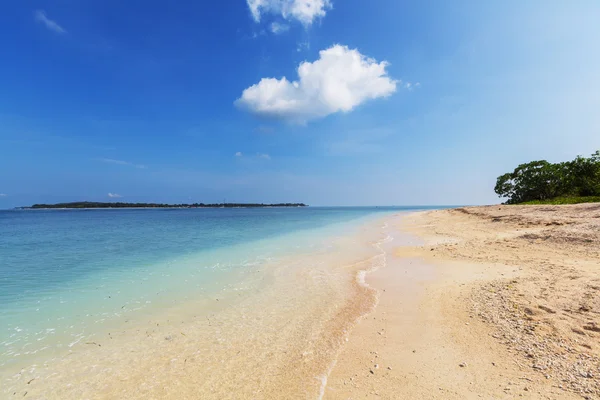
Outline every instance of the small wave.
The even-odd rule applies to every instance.
[[[84,339],[83,335],[81,336],[76,340],[70,343],[69,343],[68,347],[70,348],[74,346],[74,345],[78,343],[82,340]]]
[[[317,377],[315,378],[321,382],[321,384],[319,389],[319,393],[318,400],[322,400],[324,396],[326,387],[327,386],[328,378],[333,370],[338,360],[334,360],[324,374]]]
[[[383,244],[388,243],[394,240],[394,237],[389,234],[380,241],[375,243],[374,247],[380,251],[380,254],[370,258],[367,262],[368,268],[365,268],[358,271],[356,275],[356,282],[362,287],[374,290],[366,281],[366,275],[375,271],[387,265],[387,256],[386,252],[382,247]],[[328,378],[333,370],[337,362],[337,356],[323,375],[317,377],[321,382],[319,393],[318,400],[322,400],[327,386]],[[354,323],[355,324],[374,310],[379,301],[379,294],[378,291],[376,297],[375,295],[374,303],[370,309],[358,317]],[[348,341],[349,332],[345,332],[345,339]],[[387,223],[384,223],[383,229],[387,228]]]

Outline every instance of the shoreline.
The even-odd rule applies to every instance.
[[[324,399],[371,398],[434,398],[445,399],[517,397],[559,399],[598,398],[597,379],[593,370],[594,360],[598,360],[595,346],[582,343],[582,339],[596,337],[593,324],[581,329],[561,329],[564,319],[553,304],[539,306],[538,310],[530,311],[537,296],[533,289],[544,288],[548,268],[553,271],[566,270],[566,275],[555,280],[555,285],[570,284],[575,270],[587,277],[580,283],[585,286],[600,264],[600,247],[596,249],[598,237],[589,235],[600,222],[600,205],[525,208],[496,206],[411,213],[395,221],[397,229],[423,241],[420,245],[395,247],[386,267],[367,275],[366,281],[379,292],[379,303],[374,311],[358,323],[343,349],[331,374]],[[565,287],[574,294],[584,289],[580,286]],[[557,248],[548,241],[560,241],[565,248]],[[563,348],[552,343],[573,343]],[[549,266],[539,270],[540,261]],[[592,310],[596,303],[587,306]]]
[[[570,298],[580,299],[579,292],[595,282],[600,250],[594,246],[600,236],[600,205],[559,208],[502,206],[393,213],[368,218],[353,231],[331,237],[320,251],[300,254],[260,267],[260,285],[241,297],[217,303],[221,311],[203,313],[190,302],[161,315],[74,347],[71,356],[33,370],[23,370],[6,389],[29,398],[244,398],[267,399],[290,398],[329,399],[368,398],[437,398],[442,399],[527,397],[557,399],[595,398],[597,378],[591,369],[596,356],[594,342],[596,325],[580,318],[581,310],[570,316],[583,326],[579,331],[564,323],[561,309],[552,296],[540,304],[538,288],[560,286]],[[568,354],[588,357],[585,365],[581,358],[571,360],[552,345],[557,337],[570,345]],[[592,296],[585,308],[591,312],[598,306]],[[569,375],[581,371],[580,379]]]
[[[175,309],[162,317],[154,316],[147,322],[141,321],[127,328],[112,330],[105,335],[82,341],[73,347],[66,358],[52,360],[24,370],[12,379],[5,381],[5,390],[32,398],[66,398],[79,397],[102,398],[137,398],[157,396],[163,398],[193,398],[192,393],[203,394],[204,398],[278,398],[284,392],[293,397],[304,392],[309,399],[321,397],[339,350],[358,318],[372,310],[376,297],[375,290],[360,283],[359,271],[372,268],[383,256],[374,244],[387,238],[382,233],[382,221],[392,218],[390,214],[370,217],[356,226],[356,233],[346,232],[328,238],[329,247],[264,267],[266,284],[246,295],[232,307],[219,303],[224,310],[206,315],[184,311],[192,306],[182,305],[182,312]]]
[[[313,255],[314,251],[323,252],[323,243],[350,232],[358,231],[359,227],[390,215],[373,213],[314,227],[303,227],[277,235],[271,235],[239,243],[231,243],[225,246],[167,255],[162,258],[130,264],[128,268],[93,271],[86,275],[73,278],[67,285],[44,284],[53,290],[50,297],[43,302],[41,309],[48,321],[52,318],[54,323],[45,323],[43,318],[40,325],[32,324],[27,325],[27,321],[40,321],[38,309],[30,307],[20,314],[20,319],[7,319],[9,337],[0,336],[0,368],[6,365],[29,366],[21,359],[45,361],[38,353],[48,354],[47,358],[52,359],[64,349],[101,333],[118,330],[126,322],[129,326],[135,321],[156,317],[156,308],[166,310],[184,308],[191,298],[201,304],[208,304],[217,297],[222,305],[227,296],[243,296],[250,290],[249,282],[264,278],[261,273],[272,260],[288,260],[297,256],[304,257]],[[84,293],[85,298],[94,302],[77,302],[78,297],[70,295],[77,292]],[[78,316],[65,325],[60,322],[62,317]],[[6,309],[9,313],[13,304],[19,306],[17,298],[14,303],[8,303]],[[88,330],[89,324],[101,321],[101,325],[94,325]],[[234,287],[239,283],[244,284],[244,290]],[[49,334],[39,334],[47,328]],[[86,307],[79,308],[78,303]]]

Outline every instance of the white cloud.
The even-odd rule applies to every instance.
[[[306,41],[305,42],[301,42],[297,43],[297,52],[305,51],[310,49],[310,42]]]
[[[235,156],[238,157],[242,157],[243,155],[243,153],[238,151],[238,152],[235,153]]]
[[[111,198],[121,198],[122,196],[118,194],[114,193],[108,193],[108,197]]]
[[[273,34],[278,34],[286,32],[289,30],[289,25],[276,22],[274,22],[270,25],[270,29]]]
[[[348,112],[367,100],[388,96],[395,92],[398,81],[391,79],[385,70],[388,65],[385,61],[379,63],[375,60],[364,56],[357,49],[351,50],[347,46],[335,45],[320,52],[320,58],[314,62],[302,62],[298,68],[298,81],[291,82],[286,79],[264,78],[258,83],[244,90],[241,97],[235,101],[236,105],[260,116],[279,118],[296,123],[302,123],[338,112]]]
[[[140,169],[146,169],[146,166],[141,164],[137,164],[126,161],[114,159],[106,158],[100,158],[99,161],[106,163],[118,165],[131,166]]]
[[[60,34],[66,33],[67,31],[55,21],[48,18],[46,14],[43,10],[36,10],[34,14],[36,21],[43,24],[46,28]]]
[[[0,197],[7,197],[7,194],[3,193],[0,193]]]
[[[316,19],[325,17],[327,10],[331,8],[331,0],[246,0],[253,18],[256,22],[260,22],[262,14],[272,14],[281,15],[284,19],[291,20],[296,20],[300,22],[306,27],[311,25]]]

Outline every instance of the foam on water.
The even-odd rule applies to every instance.
[[[395,238],[388,233],[382,240],[375,242],[374,246],[380,253],[363,263],[365,265],[363,268],[359,269],[356,275],[356,280],[360,286],[368,290],[371,288],[366,282],[366,278],[367,274],[375,271],[378,269],[386,266],[386,253],[382,246],[393,241]],[[319,389],[318,400],[320,400],[324,397],[329,377],[337,362],[337,355],[331,362],[324,374],[318,376],[317,378],[321,384]],[[379,300],[378,294],[373,291],[371,292],[375,294],[370,309],[364,310],[357,314],[357,320],[348,322],[353,323],[357,323],[359,319],[365,316],[372,309],[376,306]],[[341,337],[344,341],[348,340],[349,329],[345,329]],[[381,227],[381,228],[385,233],[389,225],[386,221]]]

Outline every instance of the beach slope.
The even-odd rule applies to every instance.
[[[357,325],[331,373],[324,399],[367,398],[437,398],[441,399],[496,398],[592,399],[600,397],[600,318],[600,204],[562,206],[491,206],[432,211],[400,216],[394,221],[399,232],[414,234],[421,241],[418,245],[395,247],[389,256],[387,266],[369,275],[366,282],[379,291],[379,306]]]

